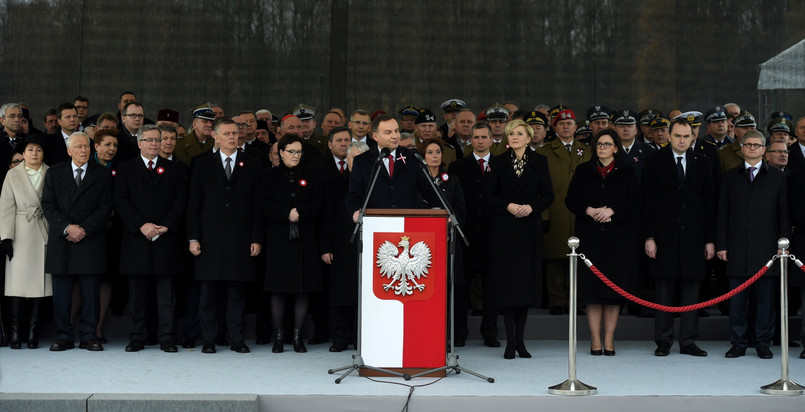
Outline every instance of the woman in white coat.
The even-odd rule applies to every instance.
[[[32,349],[38,348],[37,326],[40,298],[52,295],[51,275],[46,273],[44,269],[46,247],[48,236],[48,225],[41,208],[41,199],[44,180],[48,167],[43,162],[43,142],[36,136],[28,138],[16,147],[23,153],[24,162],[9,171],[4,181],[0,195],[0,242],[6,265],[5,294],[9,299],[11,328],[10,329],[9,344],[12,349],[21,349],[23,315],[27,306],[28,335],[27,346]]]

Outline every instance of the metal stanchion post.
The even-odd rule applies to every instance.
[[[569,327],[569,354],[568,363],[569,375],[568,379],[561,383],[550,387],[548,391],[550,394],[565,395],[591,395],[597,393],[597,388],[592,386],[587,385],[576,379],[577,326],[577,259],[579,255],[576,251],[580,243],[578,237],[570,237],[568,240],[568,245],[571,249],[569,265],[569,298],[570,302]]]
[[[789,240],[781,237],[778,241],[778,248],[782,251],[779,261],[781,269],[780,284],[780,318],[781,336],[780,340],[781,346],[781,378],[775,382],[761,387],[761,392],[766,394],[779,395],[801,395],[805,392],[805,388],[789,379],[788,367],[789,365],[789,349],[788,345],[789,341],[788,330],[788,307],[787,286],[789,255],[787,251],[790,245]]]

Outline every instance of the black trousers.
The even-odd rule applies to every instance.
[[[215,280],[217,281],[200,281],[199,317],[204,341],[213,341],[219,333],[218,319],[217,315],[219,303],[219,293],[223,290],[225,294],[225,298],[223,302],[227,329],[229,334],[230,342],[245,342],[245,328],[246,290],[247,282]]]
[[[775,301],[774,296],[775,286],[779,284],[779,278],[764,276],[759,279],[749,288],[731,298],[729,310],[730,334],[731,344],[744,348],[748,346],[748,332],[749,302],[750,294],[754,295],[755,309],[755,322],[754,327],[755,347],[770,347],[775,330]],[[729,289],[734,289],[750,277],[729,277]]]
[[[352,306],[348,306],[330,307],[329,314],[330,335],[332,336],[333,346],[339,346],[346,347],[351,343],[356,342],[357,336],[357,305]]]
[[[175,336],[175,311],[176,301],[174,277],[169,275],[131,275],[129,279],[129,312],[131,320],[130,341],[144,343],[148,334],[147,319],[150,304],[156,301],[158,325],[158,338],[161,343],[173,341]],[[153,282],[154,288],[149,287]]]
[[[482,320],[480,328],[480,333],[484,339],[496,339],[498,332],[498,328],[497,323],[498,317],[502,312],[501,302],[497,301],[490,290],[492,284],[495,280],[491,272],[482,272],[481,275],[483,295],[483,299]]]
[[[657,303],[669,306],[683,306],[697,303],[700,293],[702,281],[697,279],[671,278],[655,278]],[[698,311],[680,312],[680,324],[677,339],[681,347],[694,343],[699,334],[699,320]],[[672,345],[674,341],[674,318],[672,313],[657,311],[655,318],[654,338],[657,345]],[[678,305],[675,301],[674,296],[679,296]]]
[[[79,316],[79,334],[80,343],[96,339],[96,330],[100,316],[100,298],[99,293],[100,275],[52,275],[54,318],[56,325],[56,339],[71,342],[75,340],[71,318],[71,312],[73,288],[73,284],[77,279],[82,299],[81,310]]]

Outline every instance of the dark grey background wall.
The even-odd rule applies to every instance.
[[[477,110],[498,101],[513,100],[523,108],[541,104],[562,103],[583,112],[594,103],[616,108],[702,109],[732,100],[757,113],[757,65],[805,37],[805,6],[799,1],[723,0],[617,0],[491,1],[485,0],[380,2],[376,1],[146,0],[139,1],[61,0],[0,1],[0,100],[29,102],[39,123],[43,111],[80,94],[89,97],[91,113],[116,110],[117,96],[124,90],[133,90],[151,117],[161,106],[179,110],[186,125],[191,107],[208,100],[221,104],[228,113],[246,109],[270,108],[282,114],[301,101],[320,107],[396,111],[409,103],[436,109],[445,98],[462,98]],[[803,112],[802,99],[795,94],[778,96],[772,104],[795,114]]]

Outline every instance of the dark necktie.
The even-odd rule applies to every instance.
[[[153,171],[153,163],[155,163],[151,160],[149,160],[148,165],[148,169],[149,171]]]
[[[571,150],[572,145],[570,144],[565,144],[566,149],[570,154]]]
[[[481,170],[481,172],[482,174],[486,172],[485,161],[484,159],[480,159],[478,160]]]
[[[345,169],[345,163],[347,163],[343,160],[339,160],[339,173],[342,174],[344,173]]]
[[[749,174],[750,182],[753,182],[755,177],[755,173],[754,173],[757,168],[755,167],[749,167],[748,170],[749,170]]]
[[[389,155],[388,160],[389,158],[389,164],[388,169],[390,178],[391,177],[393,177],[394,165],[394,157],[393,155]]]
[[[78,168],[77,170],[76,168],[76,173],[75,182],[77,187],[80,187],[82,181],[82,177],[83,170],[82,168]]]
[[[228,181],[231,177],[232,172],[231,163],[232,159],[229,157],[228,156],[225,160],[226,165],[225,166],[225,173]]]
[[[684,166],[683,168],[682,162],[683,156],[679,156],[676,158],[677,162],[676,164],[678,173],[681,179],[684,180],[685,176]]]
[[[18,143],[16,138],[12,138],[14,139],[10,139],[9,143],[13,151],[16,147],[17,143]]]

